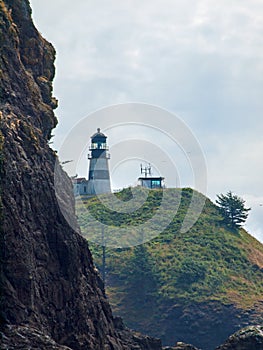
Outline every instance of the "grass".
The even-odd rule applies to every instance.
[[[177,189],[166,189],[165,196],[170,200],[162,213],[164,217],[176,212],[173,206],[179,203],[179,208],[168,226],[156,237],[140,246],[128,248],[110,249],[106,247],[107,279],[107,290],[114,312],[123,315],[130,325],[150,323],[162,316],[165,307],[177,304],[199,303],[216,300],[224,304],[234,304],[237,308],[247,309],[252,307],[257,301],[262,300],[263,290],[263,246],[243,229],[232,231],[225,225],[218,209],[208,198],[188,188],[183,190]],[[90,246],[92,251],[95,263],[101,269],[101,246],[91,243],[101,235],[101,228],[92,226],[87,218],[89,212],[99,221],[110,227],[135,227],[148,220],[158,213],[164,194],[161,190],[153,190],[146,194],[142,188],[139,192],[138,200],[146,196],[144,204],[132,213],[120,213],[110,210],[110,197],[104,196],[104,205],[96,198],[77,203],[77,210],[84,235],[91,238]],[[185,233],[181,232],[181,228],[194,193],[204,205],[203,211],[194,225]],[[118,199],[124,203],[132,199],[136,208],[137,203],[132,194],[131,189],[126,189],[116,195]],[[139,312],[141,320],[135,319]],[[93,234],[97,229],[97,236]]]

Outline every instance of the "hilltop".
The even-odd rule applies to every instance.
[[[170,215],[177,197],[180,203],[178,210],[171,222],[163,232],[153,239],[139,246],[114,249],[106,248],[106,291],[115,315],[121,315],[130,327],[162,338],[164,345],[174,344],[178,340],[194,344],[204,349],[212,349],[222,343],[227,336],[244,326],[262,322],[263,310],[263,245],[244,230],[231,230],[225,224],[217,207],[207,198],[189,188],[184,189],[166,189],[165,197],[171,199],[171,205],[166,205],[164,214]],[[148,193],[147,199],[141,207],[129,213],[119,213],[110,210],[111,197],[103,196],[103,205],[97,197],[77,203],[78,214],[83,233],[91,241],[98,242],[99,233],[86,222],[87,212],[110,228],[110,234],[114,233],[113,226],[117,229],[127,226],[135,227],[148,220],[155,214],[162,201],[163,194],[162,190],[153,190]],[[182,232],[181,227],[194,194],[204,205],[203,211],[195,224],[186,232]],[[101,246],[91,242],[90,246],[98,269],[102,269],[102,250]],[[124,204],[133,198],[131,189],[126,189],[116,195]],[[143,234],[147,236],[147,229]]]

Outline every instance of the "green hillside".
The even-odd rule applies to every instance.
[[[227,336],[229,332],[241,325],[262,320],[263,284],[263,246],[243,229],[231,230],[225,225],[217,207],[208,199],[191,189],[166,189],[165,196],[171,199],[161,215],[169,216],[178,202],[179,208],[169,226],[161,233],[149,242],[130,248],[106,249],[106,287],[110,302],[116,315],[121,315],[129,326],[156,336],[161,336],[166,344],[181,339],[199,344],[190,337],[186,339],[187,333],[182,326],[182,322],[188,327],[195,329],[200,338],[201,328],[206,327],[210,332],[219,332],[222,338]],[[77,203],[77,210],[83,233],[89,240],[98,241],[93,235],[100,235],[100,229],[90,225],[90,213],[100,221],[106,224],[112,234],[116,227],[135,227],[155,216],[164,195],[163,190],[151,190],[143,205],[132,213],[115,213],[108,208],[107,196],[103,198],[105,206],[96,198]],[[185,234],[180,230],[194,193],[205,204],[202,213],[192,228]],[[216,319],[214,328],[207,323],[211,322],[211,315],[204,316],[209,306],[215,318],[218,312],[218,318],[226,316],[231,322],[225,325],[226,329],[224,335],[224,325],[216,326]],[[101,270],[102,254],[102,247],[91,242],[90,244],[96,266]],[[133,197],[130,189],[126,189],[115,195],[124,203]],[[143,239],[148,235],[147,229],[143,230]],[[200,345],[206,348],[206,343],[201,341]],[[212,338],[216,336],[211,333]]]

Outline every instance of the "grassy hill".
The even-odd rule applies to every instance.
[[[161,216],[165,217],[175,213],[173,219],[163,232],[146,243],[129,248],[110,249],[106,247],[106,288],[114,313],[122,316],[130,327],[161,337],[166,344],[172,344],[178,340],[189,341],[208,350],[219,344],[232,332],[244,325],[261,322],[263,318],[263,245],[244,230],[231,230],[225,225],[217,207],[206,197],[188,188],[182,190],[174,189],[155,190],[144,193],[145,189],[139,189],[139,195],[134,199],[130,188],[115,195],[124,204],[132,199],[135,207],[140,200],[140,190],[142,197],[146,195],[146,201],[138,209],[127,213],[114,212],[110,208],[111,197],[103,196],[103,204],[96,198],[77,203],[77,210],[83,233],[89,240],[95,263],[101,270],[102,256],[102,247],[92,242],[98,242],[102,230],[91,223],[90,216],[107,225],[110,234],[118,241],[118,229],[124,227],[134,228],[147,221],[157,213],[164,195],[169,198]],[[203,211],[192,228],[186,232],[181,232],[181,227],[186,217],[193,195],[200,199],[200,203],[204,203]],[[143,230],[143,240],[149,236],[146,225]],[[178,204],[178,212],[173,211]]]

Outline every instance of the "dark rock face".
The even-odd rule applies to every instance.
[[[250,326],[243,329],[230,336],[228,340],[221,346],[220,346],[215,350],[263,350],[263,327],[262,325],[260,326]]]
[[[42,350],[69,350],[71,349],[65,346],[59,345],[47,335],[42,333],[36,329],[24,326],[6,326],[2,334],[1,345],[1,350],[22,349],[27,349],[32,348]]]
[[[42,349],[70,349],[115,350],[135,349],[154,350],[161,349],[161,344],[158,340],[133,334],[127,329],[117,330],[114,324],[111,310],[105,296],[101,281],[94,269],[87,243],[79,233],[74,212],[74,202],[70,180],[59,165],[57,169],[64,191],[63,200],[69,216],[76,231],[68,225],[57,204],[54,185],[54,170],[57,159],[55,152],[47,145],[57,121],[52,110],[57,106],[56,99],[52,97],[52,80],[55,72],[54,65],[55,49],[41,37],[31,21],[31,11],[27,0],[0,0],[0,79],[0,109],[1,123],[0,144],[1,158],[1,298],[1,349],[23,349],[31,347]]]
[[[178,306],[169,309],[168,315],[161,327],[165,330],[165,337],[163,337],[163,344],[173,344],[178,338],[187,343],[189,342],[202,349],[211,350],[223,343],[227,336],[233,333],[238,329],[245,327],[251,324],[257,324],[262,316],[262,303],[258,303],[255,308],[245,312],[236,308],[234,305],[224,305],[218,302],[206,302],[208,303],[190,304],[184,307]],[[153,335],[149,329],[146,333]]]

